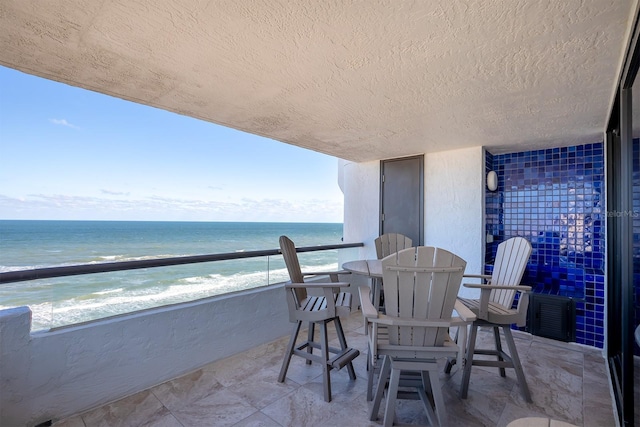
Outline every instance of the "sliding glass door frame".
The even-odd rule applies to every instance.
[[[634,426],[634,362],[633,358],[634,344],[633,332],[635,320],[633,270],[633,166],[633,126],[632,117],[633,107],[632,96],[633,86],[640,64],[640,51],[638,23],[638,14],[636,10],[632,33],[614,103],[610,116],[605,138],[607,165],[607,191],[606,196],[607,212],[607,330],[606,351],[618,417],[621,426]]]

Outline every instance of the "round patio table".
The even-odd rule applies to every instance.
[[[370,260],[358,260],[347,262],[342,265],[343,269],[352,273],[369,277],[371,280],[371,290],[372,302],[376,308],[380,306],[381,280],[383,276],[382,271],[381,260],[377,259],[372,259]]]
[[[364,275],[373,278],[380,278],[383,276],[382,271],[381,260],[375,259],[370,260],[359,260],[346,262],[342,266],[343,269],[351,272],[354,274]]]

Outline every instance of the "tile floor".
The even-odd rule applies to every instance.
[[[357,312],[343,322],[349,345],[360,350],[361,354],[354,362],[358,378],[351,382],[345,369],[331,373],[333,400],[327,404],[323,399],[320,366],[306,365],[300,357],[293,357],[285,383],[278,383],[277,378],[288,337],[252,349],[236,356],[215,362],[189,374],[120,400],[55,423],[54,427],[156,426],[160,427],[247,426],[378,426],[382,424],[383,408],[377,421],[368,421],[368,413],[371,403],[366,401],[366,342],[363,330],[361,314]],[[455,366],[451,375],[441,373],[440,377],[448,411],[448,421],[451,426],[503,426],[520,417],[548,417],[580,426],[615,426],[605,362],[599,349],[555,341],[515,332],[516,343],[534,401],[529,405],[522,400],[513,370],[507,370],[507,378],[501,378],[495,368],[473,367],[468,398],[462,401],[458,395],[461,374]],[[396,423],[403,425],[429,425],[419,401],[399,401],[396,413]],[[486,330],[479,333],[479,346],[482,341],[491,342],[492,335]]]

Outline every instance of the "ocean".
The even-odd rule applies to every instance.
[[[278,237],[285,234],[294,241],[297,247],[342,243],[342,224],[316,223],[178,222],[116,221],[56,221],[0,220],[0,272],[59,266],[259,250],[278,249]],[[73,324],[153,307],[187,301],[289,280],[281,255],[195,264],[27,281],[0,285],[0,309],[28,305],[33,313],[32,331]],[[299,254],[300,262],[304,270],[330,270],[338,268],[338,250]]]

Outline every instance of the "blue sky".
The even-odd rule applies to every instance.
[[[135,220],[319,222],[343,222],[343,198],[337,183],[337,159],[329,156],[191,118],[29,75],[0,66],[0,219]]]

